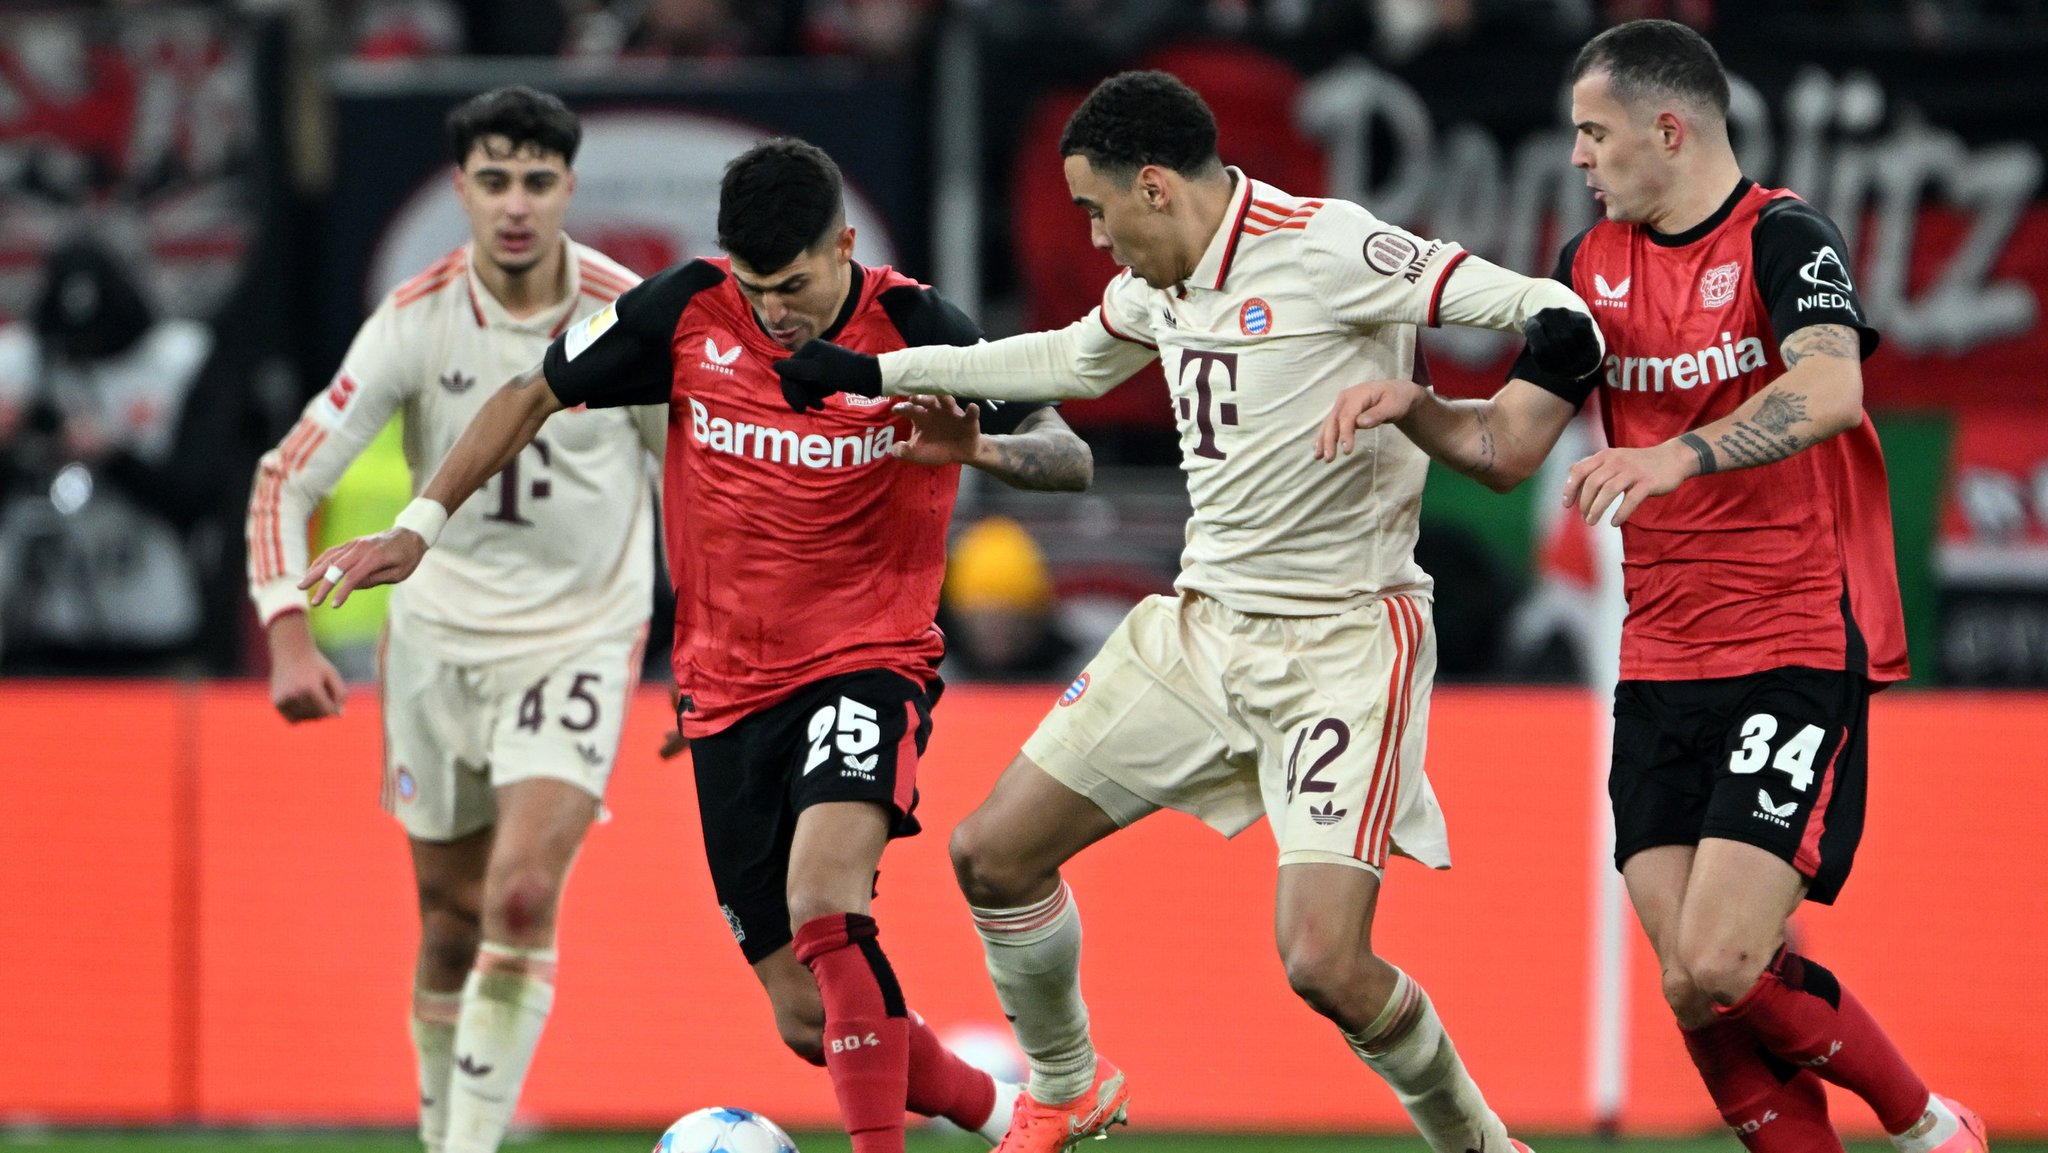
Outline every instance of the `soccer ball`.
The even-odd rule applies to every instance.
[[[698,1110],[679,1119],[661,1136],[652,1153],[798,1153],[796,1145],[782,1129],[765,1117],[745,1109],[714,1107]]]

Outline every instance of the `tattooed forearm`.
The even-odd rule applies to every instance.
[[[1811,356],[1834,356],[1855,360],[1859,359],[1860,343],[1856,333],[1846,325],[1820,324],[1801,328],[1779,345],[1781,357],[1788,371],[1796,366],[1799,362]]]
[[[1795,425],[1807,420],[1806,399],[1804,395],[1773,387],[1765,393],[1757,413],[1753,417],[1755,424],[1771,434],[1782,436]]]
[[[1497,459],[1497,445],[1485,408],[1478,408],[1475,412],[1478,435],[1477,453],[1469,471],[1476,474],[1489,474],[1493,472]]]
[[[1092,454],[1087,445],[1071,431],[1063,427],[1004,436],[991,436],[986,438],[995,459],[977,466],[1013,488],[1031,491],[1084,491],[1092,481]]]
[[[1737,422],[1714,442],[1715,451],[1738,467],[1754,467],[1784,459],[1804,448],[1809,442],[1805,436],[1787,432],[1774,433],[1747,420]]]

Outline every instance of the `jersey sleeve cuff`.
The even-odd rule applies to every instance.
[[[292,611],[304,612],[307,608],[305,591],[298,588],[296,576],[281,576],[254,587],[250,593],[259,623],[266,627],[279,616]]]

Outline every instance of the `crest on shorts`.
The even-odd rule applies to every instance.
[[[1255,297],[1244,302],[1240,309],[1238,318],[1241,330],[1246,336],[1261,336],[1267,334],[1272,328],[1273,315],[1270,307],[1263,299]]]
[[[1092,683],[1089,674],[1084,671],[1068,687],[1061,696],[1058,702],[1059,707],[1064,707],[1072,705],[1081,699]]]
[[[402,802],[410,802],[415,799],[417,792],[417,787],[415,779],[408,769],[401,766],[396,772],[396,793]]]
[[[1723,307],[1733,299],[1741,281],[1742,265],[1737,261],[1710,268],[1702,276],[1700,283],[1702,306],[1711,309]]]

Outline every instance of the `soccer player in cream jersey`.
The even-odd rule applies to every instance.
[[[439,525],[416,525],[440,544],[417,578],[393,594],[381,667],[386,749],[382,801],[410,838],[421,921],[411,1025],[418,1061],[421,1139],[429,1151],[484,1153],[498,1148],[554,996],[556,911],[564,879],[606,787],[639,664],[651,604],[653,521],[647,453],[661,451],[664,413],[623,409],[566,414],[497,476],[490,496]],[[273,703],[292,722],[340,715],[344,685],[313,642],[299,580],[307,565],[307,518],[351,462],[394,414],[403,414],[405,456],[419,485],[502,381],[530,366],[569,324],[602,309],[639,278],[562,233],[581,125],[558,99],[521,87],[481,94],[450,113],[454,189],[470,222],[470,240],[389,294],[361,328],[333,381],[259,467],[248,520],[250,589],[269,638]]]
[[[1265,815],[1280,845],[1276,935],[1291,985],[1392,1088],[1432,1148],[1447,1153],[1518,1149],[1469,1076],[1420,986],[1373,952],[1370,931],[1389,852],[1448,867],[1445,825],[1422,765],[1433,664],[1429,578],[1412,559],[1426,459],[1405,437],[1386,429],[1333,469],[1313,461],[1308,445],[1340,389],[1365,380],[1413,373],[1417,326],[1440,322],[1526,332],[1539,360],[1584,373],[1600,361],[1599,338],[1583,303],[1565,286],[1500,270],[1451,243],[1415,236],[1346,201],[1297,197],[1221,163],[1212,115],[1194,91],[1166,73],[1136,72],[1105,80],[1072,117],[1060,143],[1070,189],[1100,247],[1126,266],[1092,313],[1068,328],[963,348],[916,348],[870,356],[814,341],[779,366],[793,405],[823,404],[833,394],[963,393],[1010,399],[1100,395],[1158,357],[1166,370],[1194,509],[1177,594],[1140,603],[1047,717],[977,811],[955,831],[952,854],[1001,1000],[1033,1067],[1002,1152],[1041,1153],[1064,1149],[1124,1118],[1128,1093],[1122,1073],[1093,1050],[1079,984],[1080,921],[1059,866],[1092,843],[1161,808],[1182,809],[1231,836]]]

